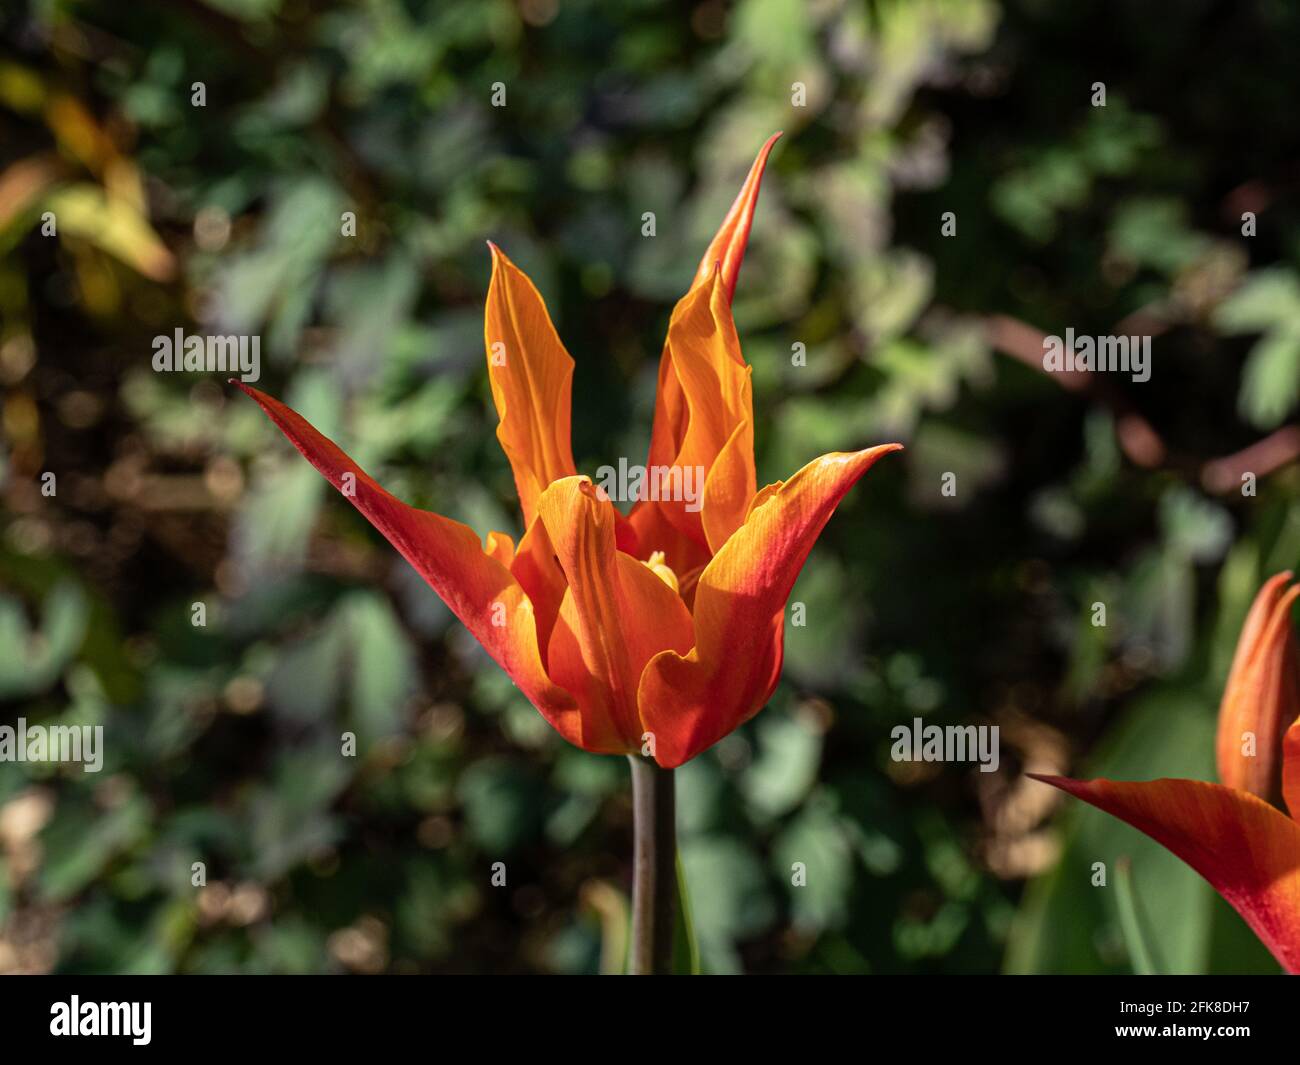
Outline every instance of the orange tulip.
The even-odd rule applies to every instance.
[[[531,280],[494,245],[485,320],[489,378],[500,421],[497,434],[514,474],[525,530],[517,546],[506,533],[490,532],[485,548],[468,526],[397,501],[292,409],[240,383],[300,451],[411,563],[557,731],[574,745],[598,753],[650,752],[663,768],[677,767],[726,735],[763,707],[780,678],[785,603],[804,560],[843,495],[894,444],[818,457],[785,481],[756,489],[751,371],[743,359],[729,309],[773,136],[765,145],[671,320],[659,370],[659,387],[647,469],[704,470],[698,507],[680,499],[642,498],[625,517],[590,479],[577,473],[570,445],[570,390],[573,365]]]
[[[1296,644],[1290,621],[1290,606],[1300,594],[1300,587],[1289,587],[1291,574],[1285,571],[1266,582],[1256,597],[1244,623],[1221,704],[1216,748],[1218,776],[1224,785],[1247,791],[1276,805],[1281,797],[1283,734],[1300,713],[1300,668],[1297,663]]]
[[[1220,784],[1170,778],[1141,783],[1037,777],[1127,822],[1168,848],[1202,875],[1241,915],[1287,971],[1300,974],[1300,676],[1290,611],[1300,592],[1287,571],[1268,580],[1257,595],[1241,633],[1221,707],[1217,748]],[[1271,803],[1283,799],[1290,815]]]

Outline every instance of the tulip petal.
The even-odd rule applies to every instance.
[[[705,481],[700,515],[711,552],[716,553],[726,541],[743,523],[750,510],[757,489],[754,453],[754,436],[752,415],[741,420],[718,453]],[[746,381],[746,396],[750,392]]]
[[[1285,571],[1269,579],[1261,588],[1250,609],[1239,638],[1220,709],[1216,745],[1218,776],[1222,783],[1276,803],[1281,789],[1282,735],[1300,713],[1300,671],[1290,607],[1300,595],[1300,585],[1290,586],[1291,574]]]
[[[715,552],[744,519],[757,486],[753,450],[752,369],[744,363],[719,272],[715,270],[710,279],[694,288],[679,302],[670,321],[665,353],[683,411],[680,437],[671,441],[676,450],[666,449],[668,441],[652,437],[652,458],[648,465],[647,486],[651,501],[681,534]]]
[[[484,552],[495,559],[503,566],[510,570],[513,563],[516,549],[512,538],[507,534],[496,531],[489,531]]]
[[[543,300],[531,280],[492,243],[493,270],[485,311],[485,339],[491,391],[500,419],[497,436],[513,470],[526,528],[533,523],[538,497],[550,482],[576,473],[571,447],[571,386],[574,364],[552,324]]]
[[[1300,719],[1296,720],[1286,732],[1283,739],[1283,755],[1282,788],[1284,800],[1292,818],[1300,822]]]
[[[669,516],[648,518],[645,513],[665,506],[659,502],[637,503],[630,516],[640,535],[639,554],[663,549],[678,574],[698,568],[742,521],[753,493],[752,407],[747,368],[743,379],[718,356],[728,354],[743,369],[738,340],[724,338],[705,348],[705,373],[692,372],[691,365],[674,365],[672,325],[661,359],[647,468],[680,466],[683,461],[700,462],[711,477],[715,459],[737,431],[741,434],[724,460],[710,494],[714,499],[708,519],[686,511],[680,504],[668,506]],[[735,290],[768,158],[780,131],[764,143],[736,199],[703,256],[690,290],[674,312],[675,321],[694,290],[705,288],[712,296],[715,274],[719,301],[729,306]],[[719,315],[710,306],[709,315],[725,321],[706,323],[708,333],[735,335],[729,312]],[[707,428],[697,431],[692,455],[684,459],[681,453],[692,422],[705,419]],[[670,524],[688,544],[676,544],[666,530]],[[678,356],[679,361],[699,346],[688,342]],[[688,398],[683,379],[694,381],[693,397]],[[719,409],[731,412],[718,419]],[[712,443],[712,451],[703,446],[706,440]]]
[[[672,364],[668,347],[665,343],[658,372],[656,399],[647,467],[670,464],[675,458],[685,435],[689,416],[682,388]]]
[[[753,219],[764,172],[771,150],[783,133],[777,132],[768,139],[760,150],[743,185],[718,231],[706,251],[697,270],[696,283],[706,280],[714,272],[715,264],[719,266],[728,303],[733,298]]]
[[[656,758],[663,767],[676,767],[710,746],[762,708],[775,686],[782,666],[784,605],[812,546],[845,493],[882,456],[901,447],[891,443],[855,453],[833,453],[814,460],[774,490],[763,489],[764,503],[751,509],[742,527],[724,544],[699,578],[693,609],[697,644],[687,657],[671,650],[652,658],[642,679],[639,696],[642,720],[655,736]]]
[[[538,509],[568,584],[550,640],[547,663],[556,682],[574,694],[581,712],[585,748],[608,753],[638,750],[643,729],[637,707],[637,687],[647,660],[667,647],[687,651],[693,643],[691,616],[677,594],[646,565],[616,549],[615,510],[586,477],[571,477],[552,483],[541,496]]]
[[[301,453],[404,556],[558,732],[575,745],[583,746],[580,716],[572,696],[550,680],[540,657],[534,608],[523,588],[502,562],[509,537],[491,536],[493,554],[486,553],[474,531],[461,523],[402,503],[382,488],[333,443],[287,406],[247,385],[232,381],[255,400]]]
[[[1127,822],[1173,852],[1206,879],[1224,899],[1232,905],[1288,972],[1300,973],[1300,825],[1256,796],[1221,785],[1197,781],[1170,779],[1126,784],[1102,779],[1087,781],[1029,774]]]
[[[518,545],[510,569],[533,605],[536,621],[539,649],[543,664],[547,664],[547,652],[552,632],[567,586],[542,520],[540,516],[535,518]]]

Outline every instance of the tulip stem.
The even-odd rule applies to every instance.
[[[628,972],[634,975],[668,974],[672,969],[677,888],[676,875],[675,786],[673,770],[660,768],[652,758],[628,755],[631,766],[634,820],[634,850],[631,936]]]

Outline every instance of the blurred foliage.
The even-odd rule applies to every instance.
[[[1214,708],[1238,627],[1259,579],[1300,559],[1300,473],[1287,461],[1300,395],[1300,219],[1294,185],[1297,10],[1279,2],[1049,5],[1038,0],[760,0],[601,4],[591,0],[144,0],[144,4],[42,0],[0,12],[0,369],[3,385],[0,685],[3,719],[105,725],[105,768],[0,763],[0,971],[593,971],[616,968],[631,858],[627,766],[566,747],[387,545],[321,481],[254,408],[213,376],[151,372],[152,337],[174,331],[261,335],[264,388],[294,405],[398,496],[473,525],[520,532],[483,366],[481,315],[493,238],[533,276],[576,360],[574,450],[582,470],[645,453],[666,318],[762,140],[781,128],[734,308],[754,380],[761,483],[786,476],[816,454],[901,438],[909,451],[877,468],[840,507],[795,591],[808,624],[789,628],[785,678],[768,710],[678,774],[682,857],[705,970],[717,972],[1130,972],[1116,892],[1091,886],[1092,864],[1127,857],[1157,963],[1175,971],[1276,970],[1236,916],[1190,871],[1126,826],[1061,801],[1021,770],[1210,778]],[[1072,392],[1032,369],[993,318],[1048,333],[1153,335],[1153,378]],[[1000,771],[889,761],[889,728],[914,719],[1001,727]],[[1255,444],[1258,495],[1243,496],[1231,456]]]

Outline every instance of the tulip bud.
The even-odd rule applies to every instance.
[[[1300,680],[1295,633],[1291,621],[1291,606],[1300,595],[1300,585],[1292,585],[1290,571],[1272,576],[1260,590],[1248,614],[1240,636],[1221,704],[1216,747],[1219,781],[1277,804],[1281,796],[1282,739],[1289,726],[1300,716]]]

